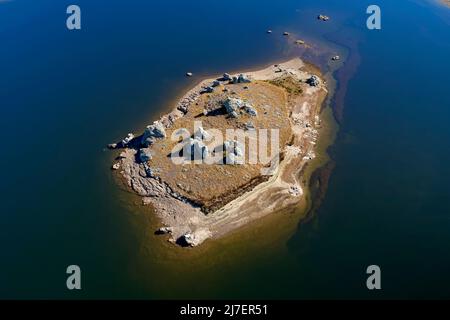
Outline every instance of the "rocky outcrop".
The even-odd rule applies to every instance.
[[[230,74],[226,73],[225,72],[220,80],[224,81],[228,81],[232,80],[232,78]]]
[[[232,77],[232,78],[230,82],[234,84],[239,83],[250,83],[251,81],[251,79],[247,76],[243,74],[240,74],[237,76]]]
[[[225,109],[228,114],[232,115],[232,113],[235,113],[237,117],[237,113],[240,108],[244,107],[245,104],[243,100],[236,98],[228,97],[223,103],[223,105]]]
[[[212,93],[214,91],[214,87],[212,86],[206,86],[208,87],[204,87],[202,91],[200,92],[201,94],[208,93]]]
[[[173,232],[173,228],[171,227],[161,227],[154,233],[159,234],[171,234]]]
[[[166,134],[165,129],[161,122],[157,121],[156,121],[151,125],[147,126],[142,136],[141,143],[144,147],[148,147],[149,146],[157,139],[165,138]]]
[[[180,245],[185,246],[190,246],[192,247],[197,246],[204,242],[204,241],[212,236],[212,233],[207,229],[198,229],[198,230],[191,232],[189,232],[180,237],[177,241]]]
[[[252,116],[257,116],[257,111],[253,106],[246,102],[241,99],[237,98],[228,97],[223,103],[223,105],[226,111],[230,116],[234,118],[238,117],[239,113],[239,112],[242,108],[248,114]]]
[[[127,146],[134,138],[134,134],[132,133],[128,133],[128,134],[121,142],[121,143],[123,146]]]
[[[312,86],[316,87],[320,85],[320,81],[319,77],[315,76],[317,75],[312,75],[311,77],[306,80],[306,84],[307,83],[311,86]]]
[[[111,168],[113,170],[118,170],[120,168],[120,164],[121,163],[117,162],[113,164]]]
[[[247,77],[249,76],[243,75],[245,74],[240,74],[238,77],[238,83],[249,83],[252,81]]]

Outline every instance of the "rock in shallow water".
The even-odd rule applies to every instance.
[[[187,233],[180,237],[177,241],[180,245],[185,246],[190,246],[192,247],[197,246],[204,242],[204,241],[212,236],[212,233],[207,229],[199,229],[193,232]]]

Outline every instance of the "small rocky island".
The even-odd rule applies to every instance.
[[[298,58],[257,71],[232,75],[226,73],[215,79],[204,80],[184,95],[173,110],[148,126],[141,135],[128,134],[122,141],[108,146],[112,149],[121,149],[111,169],[120,174],[128,187],[143,198],[143,203],[152,206],[162,225],[155,233],[169,235],[169,241],[184,246],[196,246],[209,238],[217,238],[270,213],[299,203],[303,196],[302,171],[306,163],[315,157],[315,145],[318,137],[319,117],[322,104],[327,94],[326,84],[316,68]],[[261,146],[261,132],[267,135],[269,143],[266,162],[260,160],[251,146]],[[229,130],[245,137],[229,136]]]

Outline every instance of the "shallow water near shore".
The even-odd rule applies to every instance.
[[[111,2],[106,15],[103,2],[79,1],[83,14],[83,30],[69,33],[65,27],[65,6],[51,1],[16,1],[0,4],[1,71],[0,88],[3,115],[0,120],[4,146],[0,160],[3,168],[1,229],[2,255],[0,297],[12,298],[396,298],[450,297],[448,282],[450,227],[449,179],[450,141],[450,96],[447,91],[450,77],[449,11],[431,1],[378,1],[382,11],[382,31],[368,31],[365,26],[367,2],[352,0],[337,3],[321,0],[312,3],[304,1],[230,1],[226,3],[174,1],[176,3],[129,1],[127,5]],[[339,132],[330,152],[334,165],[324,197],[308,218],[299,222],[305,211],[301,208],[271,215],[225,238],[188,250],[175,247],[152,233],[158,223],[136,196],[125,191],[109,170],[114,155],[103,147],[132,131],[136,132],[174,106],[177,97],[205,77],[228,71],[256,69],[297,55],[321,66],[327,73],[333,65],[327,58],[331,53],[342,55],[341,67],[334,75],[338,81],[335,99],[331,101],[339,120]],[[383,291],[375,293],[365,290],[365,268],[370,264],[381,265]],[[65,268],[72,263],[81,266],[83,290],[76,292],[65,290]],[[291,42],[299,37],[314,46],[306,51]],[[316,20],[318,12],[332,17],[326,24]],[[319,181],[325,182],[330,172],[324,169]],[[183,76],[188,70],[195,74],[191,79]],[[334,140],[332,128],[326,142]],[[281,35],[284,30],[292,34],[287,38]]]

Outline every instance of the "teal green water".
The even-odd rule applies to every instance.
[[[3,145],[0,160],[2,169],[0,227],[1,258],[0,269],[0,298],[445,298],[449,298],[450,238],[449,166],[450,154],[450,96],[447,91],[450,75],[450,10],[430,1],[377,1],[382,11],[382,30],[372,31],[365,28],[367,1],[233,1],[221,2],[199,1],[130,1],[126,2],[78,1],[82,11],[82,31],[69,32],[65,27],[66,3],[21,1],[0,2],[0,127]],[[170,107],[178,96],[204,76],[231,70],[251,69],[299,55],[322,66],[324,72],[331,71],[327,57],[335,52],[344,57],[343,66],[334,75],[338,81],[337,97],[332,104],[340,121],[340,129],[334,146],[329,150],[334,164],[325,198],[310,220],[299,222],[294,213],[267,221],[264,225],[198,249],[185,252],[173,248],[153,235],[150,226],[156,223],[147,209],[133,204],[136,200],[115,182],[109,169],[113,155],[103,147],[132,131],[137,132]],[[370,264],[379,264],[382,271],[382,291],[371,292],[365,288],[365,269]],[[71,264],[80,265],[82,272],[82,291],[67,291],[65,268]],[[280,35],[284,30],[315,45],[313,50],[299,50]],[[324,24],[315,18],[319,12],[329,15],[332,19]],[[269,232],[287,223],[286,232]],[[183,77],[186,71],[194,72],[194,78]]]

